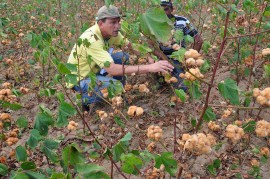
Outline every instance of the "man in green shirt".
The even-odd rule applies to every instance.
[[[123,38],[119,31],[121,27],[120,20],[121,15],[119,13],[118,9],[114,6],[110,5],[109,7],[105,6],[101,7],[98,11],[96,20],[98,20],[96,24],[85,31],[80,37],[83,43],[80,46],[76,44],[73,48],[69,57],[68,63],[77,65],[77,72],[79,84],[77,85],[67,83],[67,88],[72,88],[76,91],[82,93],[82,97],[84,101],[84,107],[92,103],[94,103],[100,100],[97,94],[101,95],[100,90],[109,86],[111,81],[115,81],[119,76],[123,76],[123,72],[122,57],[127,60],[128,55],[121,52],[117,54],[111,54],[109,51],[109,47],[125,45],[129,48],[132,49],[131,43]],[[154,61],[149,55],[148,59],[151,64],[143,65],[124,65],[125,70],[124,71],[125,74],[133,74],[131,73],[141,74],[151,72],[162,72],[166,73],[172,71],[174,67],[166,60],[161,60],[154,63]],[[102,82],[101,86],[97,85],[94,89],[94,93],[90,95],[88,94],[90,79],[88,76],[91,71],[96,74],[97,79],[96,83]],[[115,78],[104,76],[104,74],[108,74]]]

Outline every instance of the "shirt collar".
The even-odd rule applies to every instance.
[[[104,39],[102,35],[99,27],[97,23],[97,21],[94,26],[94,30],[96,35],[102,40],[105,41],[103,42],[110,40],[108,39]]]

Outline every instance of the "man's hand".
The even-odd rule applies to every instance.
[[[173,71],[174,67],[167,61],[165,60],[161,60],[152,64],[150,64],[150,71],[153,72],[158,72],[167,73]]]

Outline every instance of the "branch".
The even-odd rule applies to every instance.
[[[270,107],[263,107],[265,108],[257,107],[247,107],[239,106],[235,106],[229,105],[231,106],[226,105],[222,105],[212,104],[208,104],[208,106],[217,107],[226,108],[230,107],[231,108],[235,108],[245,110],[260,109],[265,109],[270,108]]]
[[[264,33],[270,32],[270,29],[268,30],[263,31],[250,34],[235,36],[225,38],[227,39],[234,39],[244,37],[258,35]]]
[[[212,86],[213,86],[214,80],[217,70],[221,57],[222,53],[224,49],[225,44],[227,39],[226,38],[227,34],[227,30],[229,22],[229,20],[230,10],[227,12],[225,24],[224,35],[222,43],[220,49],[213,72],[213,74],[211,80],[211,85],[208,86],[208,90],[205,103],[203,110],[200,116],[200,118],[197,124],[195,130],[197,134],[199,127],[201,124],[203,120],[203,117],[205,113],[208,106],[209,99]]]

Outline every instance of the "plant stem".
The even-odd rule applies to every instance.
[[[256,36],[256,41],[255,45],[253,49],[252,65],[250,68],[250,72],[248,84],[246,89],[248,90],[251,84],[251,80],[253,75],[253,70],[255,66],[256,51],[257,45],[258,47],[258,42],[259,36]],[[263,14],[265,10],[265,8],[261,14],[259,25],[259,26],[256,30],[257,33],[259,31],[261,27]],[[267,2],[266,5],[265,7],[267,7]]]
[[[263,33],[267,33],[270,32],[270,28],[269,30],[267,30],[259,32],[249,34],[236,36],[228,37],[225,39],[233,39],[245,37],[249,36],[253,36],[258,35]]]
[[[175,115],[174,122],[174,155],[176,151],[177,140],[176,137],[177,139],[176,132],[176,128],[177,114],[178,105],[178,101],[176,99],[175,113],[174,117]],[[175,94],[177,96],[174,89],[172,85],[170,83],[170,86],[172,90],[174,92],[174,96]]]
[[[126,179],[128,178],[122,173],[120,169],[117,165],[113,160],[111,156],[109,154],[109,157],[111,161],[121,175]]]
[[[239,69],[240,55],[240,43],[241,39],[240,37],[237,41],[237,55],[236,70],[236,77],[237,87],[239,84],[239,80],[240,82],[239,75],[239,71],[238,67]],[[237,120],[239,117],[239,110],[238,108],[236,112],[237,116]]]
[[[183,168],[181,165],[179,168],[177,179],[180,179],[182,174]]]
[[[229,107],[234,108],[235,108],[243,110],[250,110],[257,109],[261,109],[261,108],[262,107],[249,107],[235,106],[230,105]],[[223,105],[211,104],[207,104],[210,106],[215,107],[228,108],[228,105]],[[264,107],[266,108],[262,108],[262,109],[269,108],[270,107]]]
[[[225,24],[224,35],[222,43],[220,49],[217,60],[216,61],[213,73],[211,80],[210,85],[208,85],[208,90],[205,103],[204,107],[199,120],[197,124],[195,130],[197,134],[200,125],[201,125],[203,118],[204,115],[208,106],[210,94],[212,86],[213,86],[214,80],[217,70],[221,57],[226,41],[227,31],[229,20],[230,10],[227,12]]]
[[[111,159],[111,179],[113,179],[113,163]]]
[[[236,78],[237,86],[239,83],[239,79],[240,81],[239,76],[239,70],[238,70],[240,58],[240,43],[241,39],[240,37],[237,41],[237,54],[239,55],[237,55],[236,70]]]
[[[169,152],[169,151],[165,145],[159,140],[160,141],[158,141],[167,152]]]
[[[261,106],[259,110],[259,111],[255,119],[255,121],[257,121],[261,112],[263,108]]]

